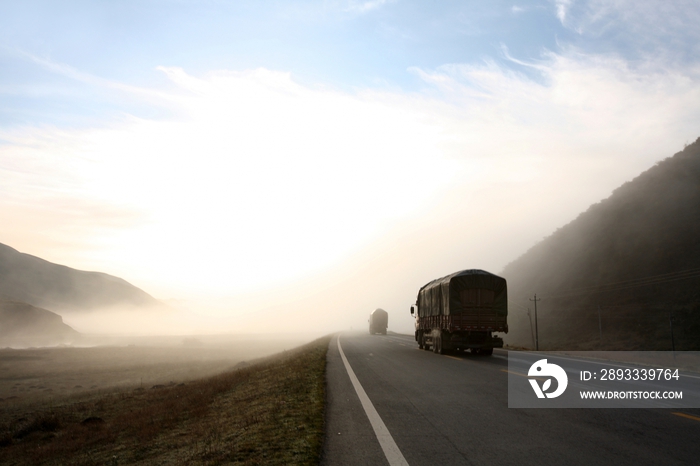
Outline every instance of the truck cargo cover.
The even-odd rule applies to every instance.
[[[419,316],[440,315],[450,315],[450,309],[461,309],[460,292],[467,289],[484,289],[494,291],[494,299],[493,310],[502,315],[507,315],[508,311],[506,279],[479,269],[470,269],[454,273],[432,281],[422,287],[418,294]]]

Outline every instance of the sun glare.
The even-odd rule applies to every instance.
[[[79,195],[136,211],[143,221],[131,228],[114,231],[100,238],[102,262],[143,264],[140,274],[177,286],[195,287],[202,292],[247,290],[263,283],[299,278],[332,263],[360,246],[392,220],[416,210],[452,177],[454,162],[443,158],[439,128],[431,124],[426,114],[404,112],[401,108],[332,91],[308,89],[295,84],[287,74],[261,70],[239,73],[215,73],[203,79],[188,76],[180,70],[162,69],[180,88],[167,103],[176,115],[168,120],[153,121],[129,117],[110,127],[60,135],[66,155],[58,157],[45,148],[30,149],[50,167],[59,158],[69,162],[71,176],[78,177]]]

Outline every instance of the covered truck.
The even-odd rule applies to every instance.
[[[491,355],[494,347],[503,347],[503,340],[492,333],[497,332],[508,332],[507,320],[508,308],[506,279],[482,270],[473,269],[460,271],[432,281],[420,288],[415,306],[411,306],[411,313],[415,318],[415,338],[420,348],[426,350],[432,347],[433,351],[441,354],[451,350],[464,351],[468,349],[475,354]]]
[[[369,333],[372,334],[377,334],[377,333],[386,335],[387,331],[388,323],[388,313],[382,309],[378,308],[370,314],[369,321]]]

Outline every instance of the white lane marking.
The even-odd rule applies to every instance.
[[[337,339],[338,347],[342,360],[354,387],[377,438],[390,466],[408,466],[408,464],[372,403],[356,376],[343,352],[340,342],[340,335]]]

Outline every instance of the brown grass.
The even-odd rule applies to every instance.
[[[24,413],[3,412],[0,416],[0,464],[62,464],[317,464],[322,443],[325,388],[325,361],[329,336],[293,350],[267,358],[255,364],[216,376],[187,383],[145,389],[140,387],[86,395],[50,405],[23,406]]]

